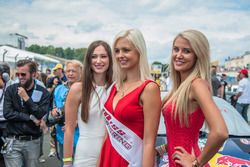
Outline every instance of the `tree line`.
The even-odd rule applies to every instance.
[[[51,45],[47,46],[42,46],[35,44],[33,44],[25,49],[28,51],[29,51],[40,54],[47,54],[55,56],[62,58],[69,59],[76,59],[82,62],[85,56],[87,49],[88,48],[76,48],[78,49],[68,47],[64,49],[65,48],[59,47],[55,47]],[[154,65],[160,65],[161,67],[162,72],[163,72],[167,71],[168,67],[168,64],[164,64],[158,61],[155,61],[151,64]]]
[[[87,50],[87,48],[76,48],[78,49],[68,47],[64,49],[65,48],[59,47],[55,47],[51,45],[47,46],[42,46],[35,44],[33,44],[25,49],[28,51],[29,51],[40,54],[48,54],[54,56],[55,56],[66,59],[76,59],[80,61],[83,61],[85,55]]]

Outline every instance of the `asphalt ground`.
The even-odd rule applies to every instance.
[[[41,157],[45,159],[45,162],[44,163],[40,163],[40,166],[38,167],[60,167],[60,165],[59,160],[55,157],[48,157],[48,155],[50,151],[50,134],[48,133],[47,132],[44,136],[43,147],[43,151],[44,155]]]

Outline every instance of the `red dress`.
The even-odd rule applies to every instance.
[[[187,152],[191,154],[193,148],[196,157],[200,155],[200,150],[198,146],[199,131],[203,124],[204,120],[204,116],[202,110],[199,108],[197,109],[189,115],[189,127],[185,127],[185,125],[184,124],[181,128],[180,124],[178,116],[177,116],[176,120],[174,120],[172,110],[172,105],[170,104],[164,108],[163,112],[164,120],[166,127],[166,133],[168,146],[169,164],[170,167],[180,167],[180,165],[176,164],[172,158],[172,156],[175,151],[174,147],[178,146],[182,146]]]
[[[148,81],[143,82],[140,86],[136,88],[131,92],[129,93],[119,100],[117,104],[115,109],[113,109],[113,99],[117,92],[115,85],[112,89],[109,97],[106,103],[105,104],[106,109],[119,121],[130,129],[135,133],[142,139],[143,139],[144,126],[144,119],[143,108],[139,103],[140,96],[142,92],[146,85],[150,82],[153,82],[150,80],[146,80]],[[126,167],[128,166],[128,162],[118,153],[112,145],[110,141],[109,137],[108,135],[102,147],[100,163],[100,167]]]

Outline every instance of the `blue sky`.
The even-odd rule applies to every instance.
[[[208,1],[200,0],[128,0],[124,1],[106,0],[55,0],[51,1],[47,0],[0,0],[0,45],[8,41],[10,33],[18,33],[28,37],[27,44],[50,45],[75,48],[86,47],[93,41],[99,39],[105,40],[111,44],[115,35],[120,31],[125,29],[136,28],[141,30],[145,38],[147,45],[149,62],[160,61],[164,63],[168,63],[171,50],[172,41],[176,34],[187,29],[196,29],[202,31],[207,37],[210,43],[211,51],[211,60],[219,60],[222,65],[225,58],[239,56],[250,50],[250,0],[206,0]]]

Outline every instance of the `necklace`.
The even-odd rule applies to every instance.
[[[122,97],[126,94],[125,93],[128,89],[124,90],[125,91],[121,90],[121,95]]]
[[[133,87],[131,86],[133,86],[137,83],[139,82],[137,81],[135,82],[130,84],[130,86],[129,86],[125,89],[124,90],[120,89],[119,92],[121,92],[121,96],[124,97],[125,93],[131,88]]]

